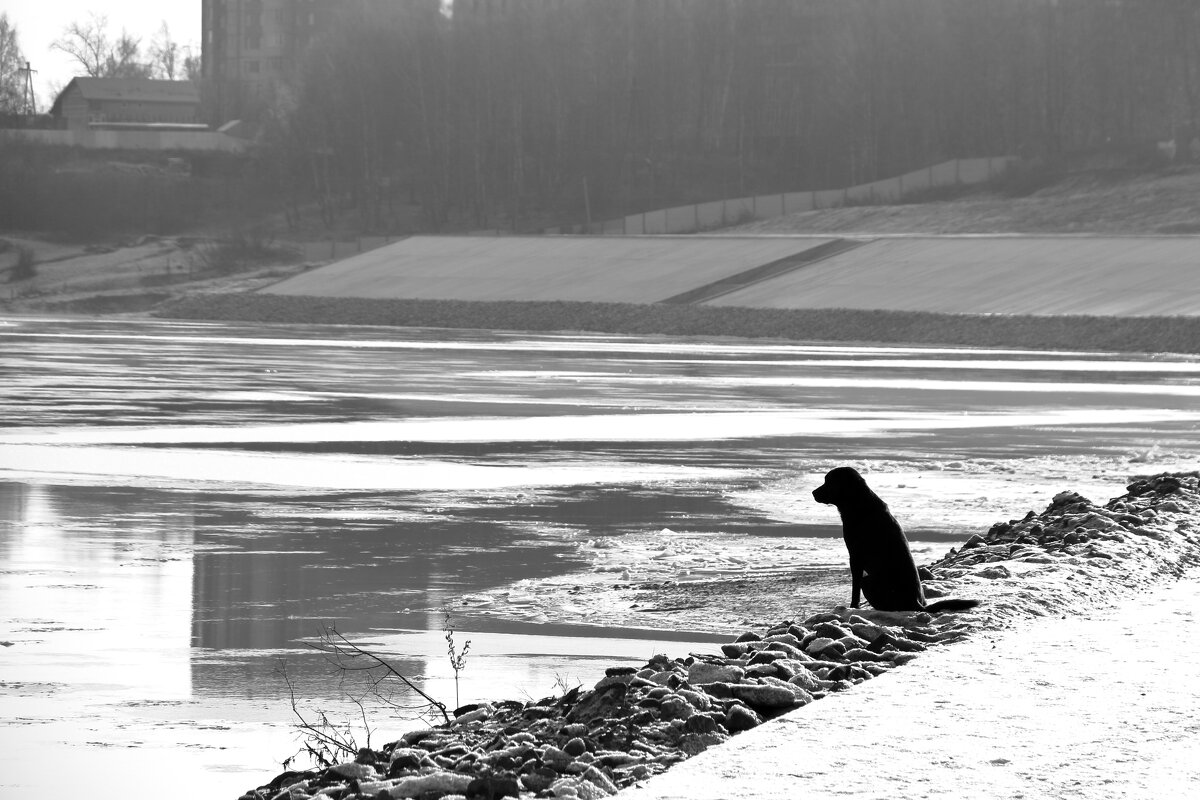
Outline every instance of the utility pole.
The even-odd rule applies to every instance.
[[[24,76],[22,113],[31,116],[36,115],[36,100],[33,88],[32,76],[36,71],[31,68],[31,64],[28,60],[24,67],[18,69]]]

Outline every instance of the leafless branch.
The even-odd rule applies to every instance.
[[[304,733],[305,737],[304,747],[315,762],[324,767],[331,766],[338,762],[337,754],[342,753],[354,757],[359,749],[349,730],[343,735],[329,720],[325,711],[317,711],[317,719],[313,721],[306,717],[300,707],[296,697],[294,684],[287,671],[286,662],[281,662],[277,671],[282,677],[288,689],[290,705],[297,720],[296,728]]]
[[[378,690],[387,679],[395,679],[425,700],[428,706],[438,711],[446,722],[450,721],[447,707],[420,688],[381,657],[352,643],[332,627],[324,629],[319,641],[306,643],[310,647],[327,655],[330,662],[345,674],[356,672],[366,673],[376,695],[394,707],[399,707]]]
[[[97,77],[102,75],[111,47],[107,31],[108,21],[106,16],[92,13],[86,22],[74,21],[66,26],[62,36],[51,44],[51,48],[58,50],[75,59],[89,76]]]

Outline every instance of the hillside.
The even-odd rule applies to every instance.
[[[1200,233],[1200,167],[1178,167],[1151,173],[1096,172],[1076,175],[1017,198],[996,190],[971,192],[947,199],[897,205],[849,207],[804,213],[727,228],[718,233],[775,235],[798,234],[903,233],[912,234],[1031,233],[1142,235]],[[27,312],[111,313],[147,310],[160,302],[198,292],[247,292],[313,265],[274,261],[268,270],[253,261],[236,270],[199,269],[184,247],[171,241],[154,242],[148,257],[145,243],[94,254],[78,246],[63,246],[29,235],[0,232],[0,274],[5,275],[16,260],[16,246],[30,246],[38,254],[38,276],[30,280],[0,283],[0,311]]]
[[[793,234],[798,233],[908,233],[919,234],[1028,233],[1088,234],[1093,233],[1148,235],[1174,233],[1200,233],[1200,167],[1179,167],[1154,173],[1132,174],[1122,171],[1080,173],[1021,197],[1005,195],[994,190],[982,190],[945,200],[885,206],[858,206],[799,213],[722,229],[729,233]]]

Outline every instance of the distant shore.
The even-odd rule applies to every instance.
[[[150,313],[161,318],[255,322],[282,324],[331,324],[527,331],[583,331],[614,334],[768,338],[802,341],[829,341],[1146,353],[1200,354],[1200,317],[1131,317],[978,315],[844,309],[798,310],[679,305],[566,302],[488,302],[315,297],[238,293],[192,294],[157,307]]]

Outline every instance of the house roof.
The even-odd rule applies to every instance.
[[[51,114],[59,115],[64,97],[74,88],[87,100],[118,100],[142,102],[181,104],[198,104],[200,100],[198,88],[192,81],[159,80],[143,78],[114,78],[76,77],[70,81],[59,94],[52,107]]]

